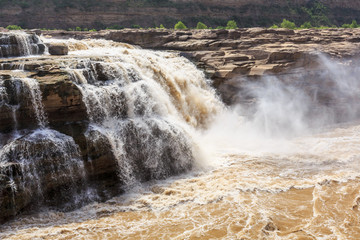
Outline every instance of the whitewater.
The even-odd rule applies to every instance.
[[[86,204],[74,210],[69,211],[47,208],[21,215],[0,226],[0,238],[7,239],[360,239],[360,125],[358,121],[360,84],[357,65],[350,68],[345,64],[320,56],[323,65],[329,76],[326,81],[331,83],[331,98],[337,101],[334,105],[320,104],[316,94],[311,94],[301,85],[282,81],[276,77],[266,77],[255,83],[249,80],[246,89],[256,97],[256,102],[250,106],[239,104],[225,106],[202,72],[189,61],[175,53],[144,50],[130,45],[102,40],[57,40],[43,39],[44,42],[62,42],[68,45],[71,51],[62,61],[62,66],[79,88],[89,116],[89,127],[86,133],[87,140],[95,142],[102,138],[108,139],[118,164],[118,176],[122,179],[124,193],[102,202],[90,188],[77,190],[77,184],[86,182],[86,176],[78,148],[71,137],[48,128],[45,114],[41,104],[41,93],[34,79],[22,78],[17,81],[30,94],[38,124],[38,129],[23,136],[18,131],[0,150],[0,164],[9,161],[7,152],[25,149],[23,170],[31,174],[24,180],[32,182],[31,187],[41,194],[41,181],[28,159],[33,158],[35,162],[50,158],[54,152],[62,156],[58,161],[66,165],[64,172],[58,173],[57,182],[64,176],[74,177],[73,193],[76,204],[86,198]],[[44,145],[50,152],[45,151],[41,157],[32,153],[33,142]],[[101,81],[94,71],[96,64],[100,64],[109,80]],[[143,151],[141,166],[146,170],[147,176],[140,175],[136,166],[139,152]],[[155,129],[163,134],[154,134]],[[178,162],[169,162],[170,158]],[[128,129],[136,129],[135,133]]]

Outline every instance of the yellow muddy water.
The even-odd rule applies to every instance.
[[[66,213],[50,211],[22,217],[0,227],[0,238],[9,239],[360,239],[360,124],[333,128],[320,134],[295,139],[265,152],[237,151],[232,153],[227,150],[219,150],[215,158],[221,163],[206,170],[194,172],[165,181],[159,181],[140,186],[138,190],[112,199],[104,203],[94,203],[75,211]]]

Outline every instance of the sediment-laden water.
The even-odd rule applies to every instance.
[[[34,79],[20,78],[14,81],[18,95],[23,92],[32,103],[33,115],[37,121],[36,129],[18,131],[15,117],[12,137],[0,147],[0,168],[7,174],[15,158],[20,164],[20,181],[16,178],[6,180],[15,193],[29,189],[44,202],[43,207],[34,212],[18,216],[0,227],[0,238],[7,239],[356,239],[360,238],[360,126],[358,122],[360,82],[357,77],[358,67],[349,68],[320,56],[324,68],[325,84],[329,89],[311,88],[305,83],[292,83],[271,77],[255,83],[250,81],[245,85],[256,100],[250,105],[225,107],[208,84],[202,72],[187,60],[172,53],[145,51],[128,45],[99,40],[64,40],[71,50],[70,55],[63,60],[61,66],[80,90],[89,117],[84,134],[88,144],[94,146],[105,141],[117,164],[117,175],[124,193],[101,202],[96,190],[89,186],[84,162],[93,160],[82,158],[79,147],[72,137],[49,128],[46,115],[41,104],[41,93]],[[42,188],[66,181],[66,186],[59,193],[63,207],[53,208],[54,202],[48,204]],[[3,79],[0,83],[0,103],[15,112],[20,108],[21,102],[10,99]],[[50,176],[35,168],[44,160]],[[328,89],[327,102],[320,101]],[[39,154],[38,148],[47,149]],[[64,198],[67,192],[73,197]]]
[[[360,183],[359,179],[360,127],[356,125],[336,128],[317,135],[299,138],[289,142],[273,142],[273,148],[278,150],[261,153],[246,151],[233,154],[220,151],[215,158],[223,163],[213,170],[181,176],[175,179],[147,184],[136,191],[114,198],[104,203],[94,203],[73,212],[60,212],[50,211],[20,218],[2,226],[2,237],[12,239],[75,239],[79,238],[98,239],[249,239],[356,239],[360,237],[359,221]]]

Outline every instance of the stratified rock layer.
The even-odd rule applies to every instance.
[[[230,104],[234,102],[232,95],[239,90],[236,86],[240,84],[233,79],[241,77],[257,78],[265,75],[282,74],[300,71],[305,68],[309,70],[318,68],[317,55],[324,54],[334,58],[355,58],[359,56],[360,38],[360,29],[310,29],[300,30],[278,29],[250,28],[248,29],[224,30],[185,30],[181,31],[167,30],[140,30],[128,29],[117,31],[81,32],[48,31],[43,34],[57,38],[75,38],[79,39],[92,38],[104,38],[110,40],[138,45],[144,48],[179,51],[184,56],[194,61],[198,67],[202,68],[213,81],[213,85],[218,89],[225,102]]]

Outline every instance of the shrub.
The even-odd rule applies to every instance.
[[[343,23],[342,28],[351,28],[351,25],[349,24],[344,24]]]
[[[161,23],[159,28],[161,29],[165,29],[164,25],[162,24]]]
[[[360,26],[358,25],[356,20],[353,20],[351,24],[350,25],[351,28],[359,28]]]
[[[289,21],[285,19],[283,19],[283,22],[281,24],[281,28],[294,29],[296,28],[296,26],[294,22]]]
[[[76,26],[75,31],[82,31],[81,27],[77,27]]]
[[[94,29],[90,29],[89,32],[96,32],[98,30]]]
[[[305,29],[313,28],[312,24],[310,22],[306,22],[299,27]]]
[[[131,28],[135,28],[140,29],[141,28],[140,25],[137,25],[135,24],[131,26]]]
[[[176,25],[175,23],[174,29],[187,29],[187,28],[184,23],[183,24],[180,20]]]
[[[208,29],[208,28],[204,23],[200,22],[198,22],[196,28],[197,29]]]
[[[9,30],[22,30],[22,28],[20,26],[16,25],[9,25],[5,28]]]
[[[237,23],[233,20],[231,20],[227,22],[226,30],[227,29],[234,29],[238,28],[237,25]]]
[[[216,29],[225,29],[225,27],[221,26],[217,26]]]
[[[279,26],[275,24],[274,23],[272,26],[269,27],[273,29],[279,28]]]

